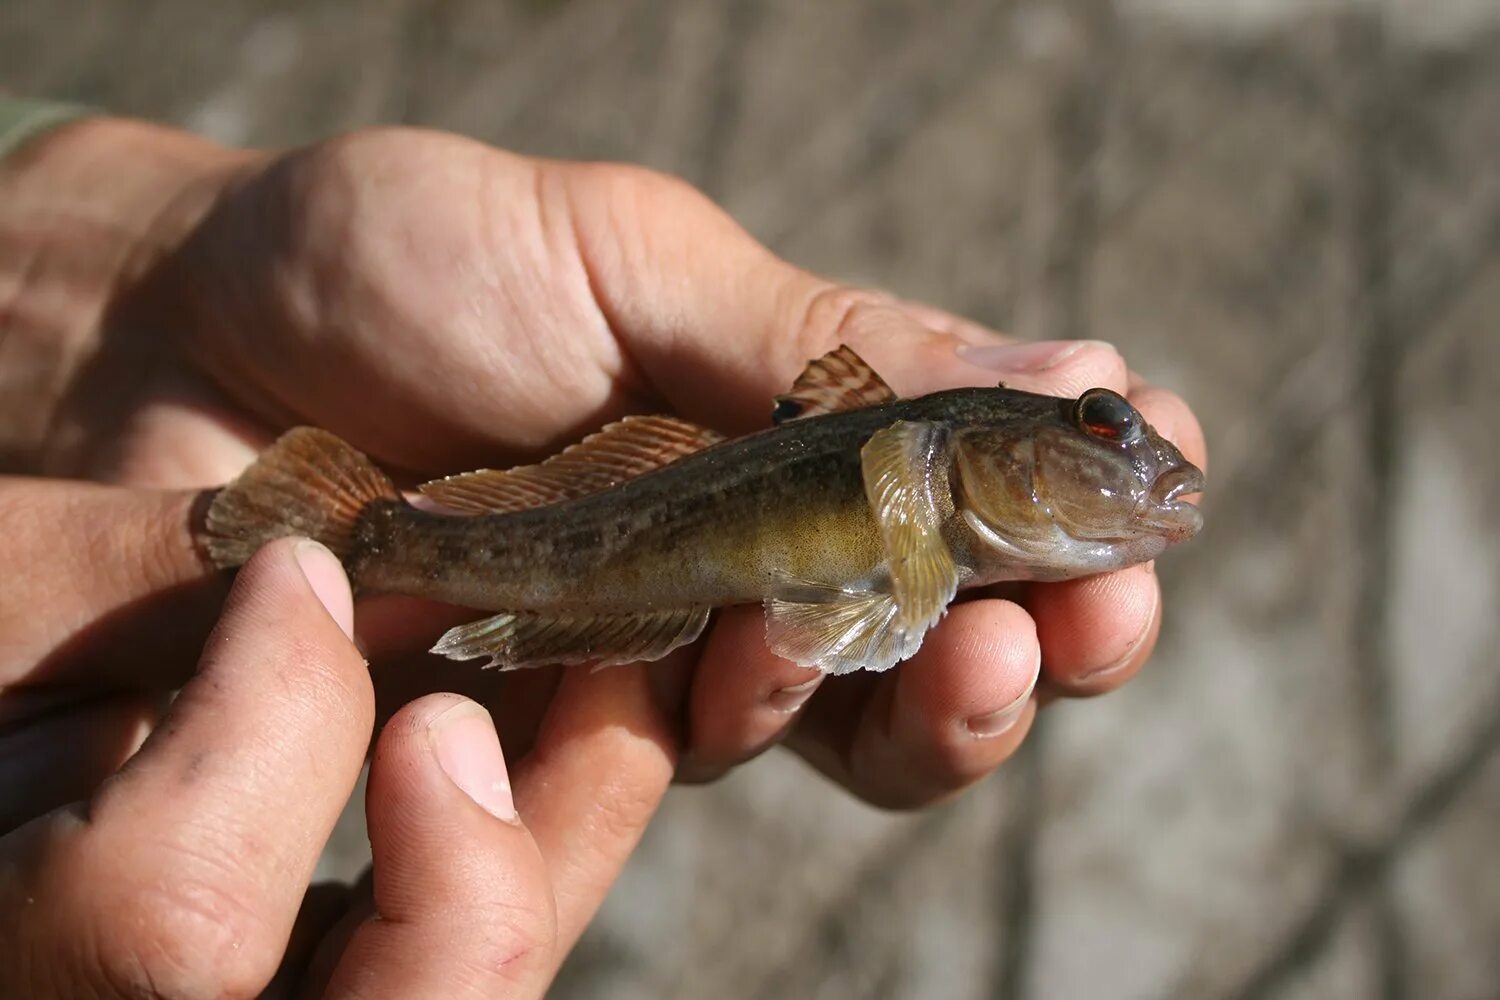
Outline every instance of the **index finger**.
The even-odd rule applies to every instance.
[[[592,671],[587,667],[569,668],[530,754],[513,769],[516,806],[548,864],[557,905],[557,955],[566,955],[592,917],[640,839],[673,778],[680,747],[661,695],[663,678],[676,679],[683,667],[686,651],[649,666],[635,665]],[[678,703],[680,692],[667,699]]]
[[[83,683],[135,689],[174,687],[189,674],[226,594],[229,580],[200,557],[190,532],[196,494],[123,489],[70,481],[0,477],[0,587],[0,690],[0,723],[26,712],[16,689]]]
[[[291,539],[268,546],[245,567],[204,655],[201,673],[182,689],[167,718],[123,770],[103,786],[86,808],[56,813],[22,828],[0,844],[0,924],[36,957],[32,975],[53,975],[84,993],[87,985],[130,983],[176,995],[252,995],[275,973],[320,851],[356,781],[370,734],[374,703],[363,661],[347,637],[351,612],[347,585],[330,552],[306,542]],[[0,994],[20,985],[0,980]]]

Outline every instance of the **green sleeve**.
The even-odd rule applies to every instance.
[[[0,93],[0,160],[16,151],[30,140],[55,127],[96,113],[85,107],[71,104],[14,98]]]

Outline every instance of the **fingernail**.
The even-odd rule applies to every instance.
[[[975,366],[995,371],[1016,374],[1033,374],[1051,369],[1083,350],[1094,347],[1114,348],[1105,342],[1093,340],[1051,341],[1023,342],[1000,345],[982,346],[961,343],[955,349],[960,358]]]
[[[342,565],[334,554],[320,543],[307,539],[299,539],[294,546],[294,557],[316,597],[348,637],[353,636],[353,620],[352,597]]]
[[[824,679],[820,675],[801,683],[774,690],[767,697],[767,705],[771,710],[783,714],[790,714],[806,703]]]
[[[999,736],[1014,727],[1024,713],[1035,689],[1040,673],[1040,653],[1037,666],[1025,691],[1010,703],[998,710],[968,720],[967,727],[970,733],[977,738],[985,739]]]
[[[429,723],[428,732],[438,762],[450,779],[474,801],[492,815],[508,822],[517,822],[517,815],[507,769],[497,733],[488,712],[476,702],[465,699],[437,716]]]
[[[978,347],[1012,346],[1017,343],[1013,338],[992,329],[973,323],[961,322],[953,326],[949,332],[965,344]]]

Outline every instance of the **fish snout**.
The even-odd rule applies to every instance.
[[[1202,528],[1202,513],[1196,505],[1181,498],[1203,492],[1206,485],[1205,474],[1193,464],[1184,461],[1157,476],[1148,493],[1146,519],[1151,526],[1173,542],[1183,541],[1195,535]]]

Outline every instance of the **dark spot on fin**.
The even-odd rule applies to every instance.
[[[480,470],[435,480],[419,487],[424,495],[450,509],[471,514],[505,513],[543,506],[595,493],[662,467],[723,440],[717,432],[668,416],[630,416],[614,423],[539,464],[504,470]]]
[[[881,405],[896,400],[896,395],[874,370],[848,346],[844,345],[809,364],[787,393],[775,397],[776,405],[773,411],[773,422],[779,424],[790,420]]]
[[[696,639],[708,622],[709,608],[686,608],[635,614],[553,615],[530,612],[505,612],[451,629],[432,647],[432,652],[457,660],[488,658],[487,666],[505,670],[556,664],[595,663],[597,667],[660,659],[672,650]]]
[[[202,542],[214,563],[221,567],[242,566],[261,546],[277,538],[294,535],[305,536],[323,543],[342,559],[350,555],[359,516],[371,502],[382,499],[399,500],[401,496],[389,479],[364,455],[331,433],[308,426],[286,432],[233,482],[214,495],[204,519]]]
[[[803,414],[804,404],[798,400],[783,396],[775,399],[772,414],[772,424],[780,424],[795,419]]]

